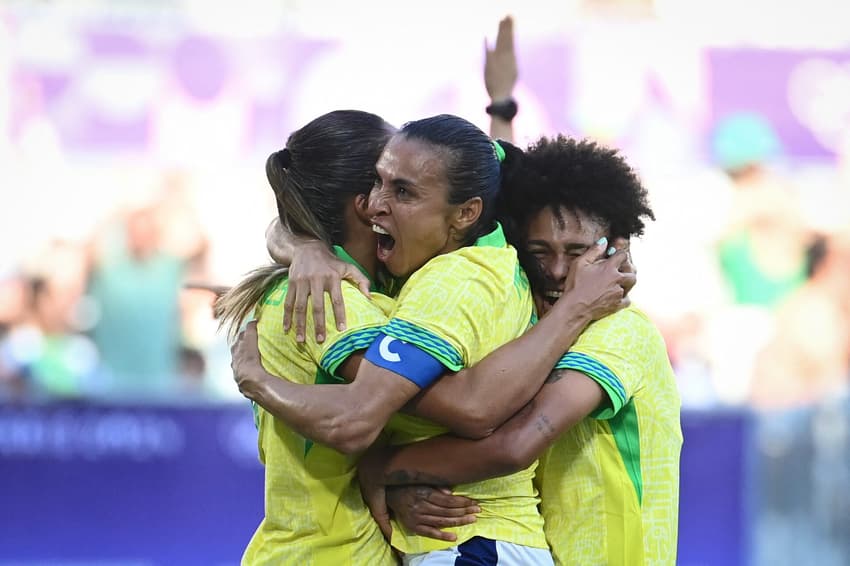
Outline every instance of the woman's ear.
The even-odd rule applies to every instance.
[[[367,212],[368,208],[369,199],[367,194],[359,194],[355,196],[354,203],[354,208],[357,215],[362,221],[371,222],[370,217]]]
[[[457,206],[454,214],[454,218],[450,226],[453,236],[457,239],[463,240],[467,232],[479,219],[483,210],[483,201],[481,197],[474,197]]]

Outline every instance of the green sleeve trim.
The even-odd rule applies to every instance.
[[[608,420],[611,429],[619,452],[622,458],[625,469],[635,489],[639,504],[642,504],[642,476],[640,464],[640,445],[639,424],[634,402],[630,400],[617,414]]]
[[[332,375],[335,374],[337,369],[350,355],[359,350],[364,350],[373,344],[381,329],[380,325],[375,327],[358,330],[344,336],[332,344],[319,363],[321,368]]]
[[[618,377],[606,366],[597,360],[585,354],[576,352],[567,352],[556,365],[554,369],[569,369],[583,373],[598,383],[606,393],[610,400],[610,406],[604,405],[591,414],[594,419],[609,419],[614,417],[626,403],[626,391]]]
[[[378,336],[381,328],[380,326],[354,331],[344,336],[333,344],[329,348],[322,357],[320,361],[320,367],[325,371],[331,374],[335,374],[339,366],[355,351],[367,349]]]
[[[431,331],[406,321],[394,318],[381,330],[384,334],[416,346],[433,356],[451,371],[460,371],[464,366],[462,356],[451,344]]]

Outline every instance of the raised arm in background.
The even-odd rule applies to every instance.
[[[484,79],[485,87],[490,98],[488,113],[491,117],[490,132],[491,139],[501,139],[514,143],[514,135],[511,115],[516,113],[516,102],[513,96],[513,90],[518,78],[518,70],[514,44],[513,21],[512,16],[507,16],[500,21],[495,45],[491,48],[485,38],[485,52]]]

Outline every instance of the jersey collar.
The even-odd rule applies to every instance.
[[[501,224],[498,221],[494,230],[487,234],[477,239],[474,245],[476,247],[486,247],[484,246],[503,248],[507,246],[507,244]]]

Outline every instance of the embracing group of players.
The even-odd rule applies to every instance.
[[[235,332],[243,328],[232,349],[235,380],[255,408],[260,458],[265,466],[265,516],[244,552],[243,564],[391,565],[675,564],[677,538],[679,462],[682,441],[676,384],[661,334],[643,312],[631,305],[628,293],[636,280],[627,245],[653,216],[640,180],[618,152],[595,143],[562,137],[543,138],[524,149],[493,139],[470,122],[449,114],[409,122],[397,130],[376,115],[347,109],[325,114],[291,134],[284,148],[268,157],[267,176],[277,198],[279,217],[266,235],[278,263],[258,269],[216,301],[217,316]]]

